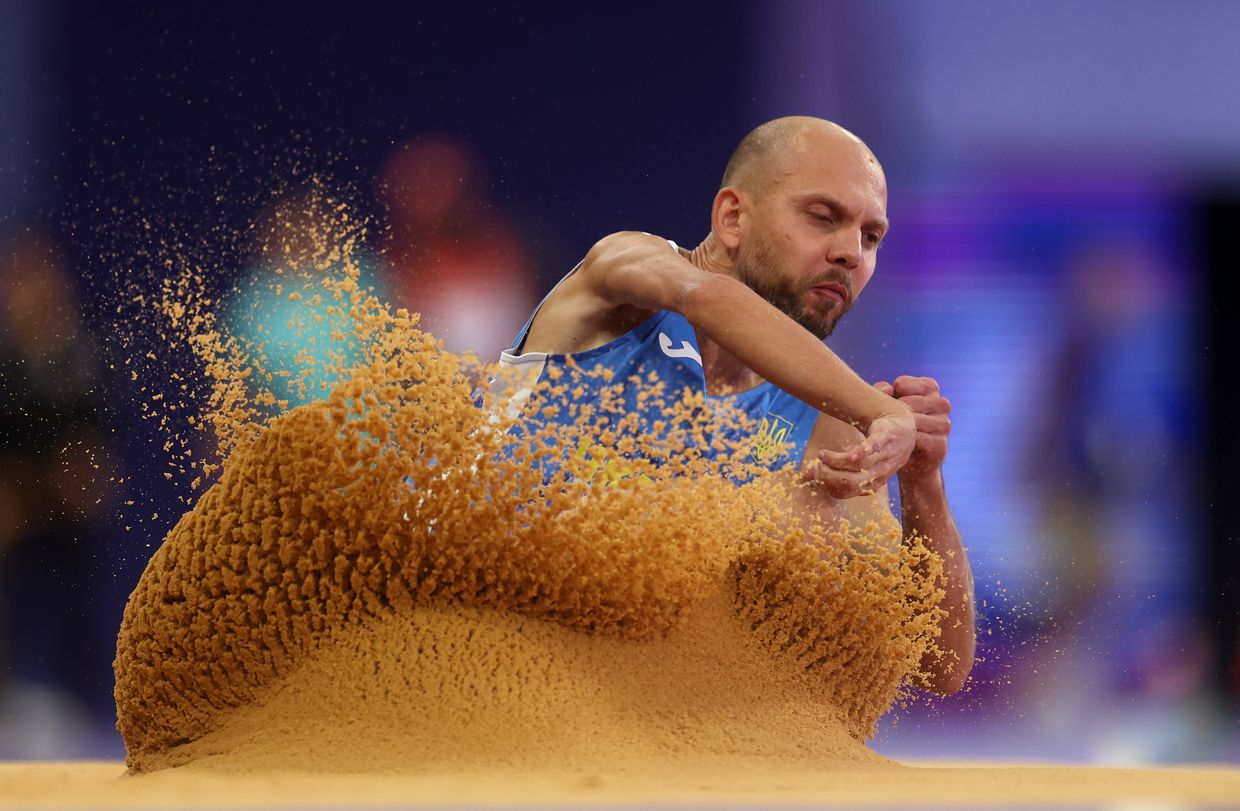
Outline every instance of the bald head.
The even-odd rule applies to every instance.
[[[764,123],[747,134],[734,150],[727,164],[720,187],[733,186],[757,195],[765,191],[771,183],[795,169],[790,163],[800,151],[813,148],[843,150],[878,166],[877,160],[865,144],[854,134],[834,123],[823,119],[805,116],[787,116]]]
[[[733,153],[711,207],[711,233],[704,242],[715,263],[821,339],[829,336],[837,320],[848,310],[874,273],[877,249],[888,229],[886,178],[876,158],[859,138],[834,123],[812,117],[786,117],[767,122],[746,135]],[[834,296],[821,292],[828,285],[836,285]]]

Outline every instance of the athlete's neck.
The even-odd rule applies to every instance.
[[[691,251],[682,249],[682,254],[695,266],[705,271],[724,274],[730,276],[735,276],[732,259],[726,248],[716,237],[712,231],[698,246]]]
[[[707,392],[713,395],[727,395],[749,390],[761,385],[765,381],[740,361],[737,357],[720,346],[701,331],[696,331],[706,384]]]
[[[720,346],[699,330],[697,336],[708,392],[715,395],[728,394],[751,389],[763,383],[763,379],[746,366],[733,354]],[[704,271],[718,273],[734,277],[733,262],[726,249],[712,232],[692,251],[681,250],[689,262]]]

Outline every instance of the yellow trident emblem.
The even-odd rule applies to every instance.
[[[755,438],[754,446],[751,454],[754,461],[760,464],[764,464],[774,456],[782,455],[785,451],[784,446],[794,425],[784,418],[768,413],[762,420]]]

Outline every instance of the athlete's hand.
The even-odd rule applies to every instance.
[[[916,422],[916,438],[913,450],[907,462],[899,472],[905,483],[937,474],[945,459],[951,424],[949,416],[951,404],[940,392],[938,381],[928,377],[901,376],[896,378],[893,385],[884,381],[873,384],[876,388],[889,396],[895,397],[912,409]]]
[[[917,431],[913,413],[906,408],[892,415],[881,417],[873,421],[864,440],[842,451],[820,450],[816,459],[806,466],[802,475],[803,480],[817,483],[833,498],[842,499],[871,494],[905,465],[914,447]]]

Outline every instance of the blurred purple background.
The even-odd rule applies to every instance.
[[[755,123],[797,112],[831,118],[863,136],[888,168],[892,229],[873,282],[831,342],[867,379],[934,375],[954,405],[947,488],[979,582],[982,660],[967,691],[946,701],[916,701],[888,717],[874,747],[895,757],[994,757],[1103,763],[1240,762],[1236,433],[1229,421],[1237,342],[1226,309],[1240,255],[1234,222],[1240,215],[1239,4],[1224,2],[851,2],[635,3],[609,11],[562,4],[533,8],[215,4],[170,8],[0,0],[0,500],[0,758],[120,756],[112,715],[110,663],[122,605],[151,553],[184,509],[185,484],[163,478],[162,436],[140,408],[162,366],[131,382],[115,337],[116,278],[152,279],[153,241],[172,235],[200,257],[227,304],[220,314],[240,333],[273,316],[272,303],[246,296],[271,268],[248,234],[297,206],[307,175],[326,172],[380,220],[364,272],[393,302],[423,310],[452,347],[496,355],[540,294],[606,232],[639,228],[692,244],[706,233],[709,204],[732,146]]]

